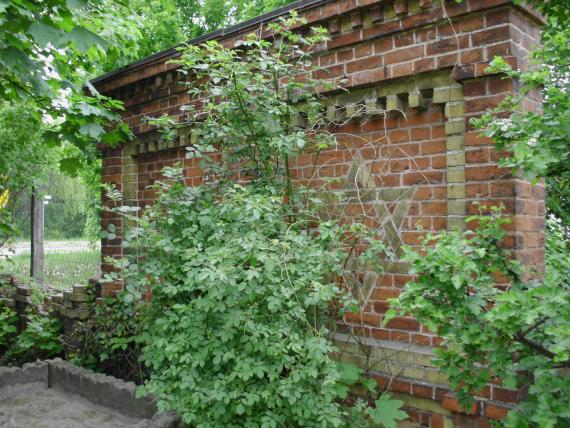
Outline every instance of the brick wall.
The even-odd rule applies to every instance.
[[[476,211],[475,201],[503,206],[514,219],[505,242],[527,266],[540,267],[544,264],[544,190],[542,185],[533,186],[498,166],[498,156],[491,141],[474,131],[468,120],[479,115],[516,90],[516,82],[485,72],[494,55],[503,55],[515,67],[526,68],[530,51],[539,43],[541,20],[537,15],[506,0],[467,0],[457,5],[454,1],[408,0],[385,1],[347,0],[295,3],[309,25],[297,29],[303,33],[309,26],[320,25],[328,28],[333,39],[320,46],[316,61],[326,69],[318,73],[320,79],[344,79],[348,93],[331,94],[327,101],[327,116],[340,124],[335,130],[338,146],[315,157],[310,153],[302,154],[292,165],[297,179],[318,182],[326,177],[338,177],[352,198],[343,209],[373,225],[382,225],[386,242],[397,254],[402,244],[416,245],[421,237],[416,225],[432,231],[464,226],[464,217]],[[391,263],[382,276],[368,271],[363,266],[352,266],[345,279],[358,288],[363,313],[346,315],[337,338],[341,359],[351,360],[369,368],[380,384],[406,401],[411,417],[408,423],[433,427],[489,427],[488,419],[500,418],[519,393],[492,384],[480,393],[475,408],[460,412],[443,376],[431,364],[431,348],[441,341],[411,317],[396,318],[385,328],[380,325],[388,303],[410,278],[403,263]],[[125,102],[124,118],[135,134],[137,140],[121,148],[103,148],[103,181],[116,184],[130,204],[146,205],[154,198],[147,186],[161,177],[160,169],[181,160],[188,185],[200,184],[201,172],[196,160],[185,160],[185,146],[192,137],[191,131],[181,132],[178,139],[170,143],[160,142],[154,129],[143,122],[145,117],[169,114],[184,122],[185,118],[180,107],[189,101],[174,64],[166,63],[178,54],[171,50],[130,66],[120,72],[97,79],[96,86],[102,92]],[[245,34],[267,28],[258,22],[246,28],[226,32],[221,42],[230,47]],[[120,238],[102,243],[103,255],[119,257],[123,254]],[[121,232],[121,219],[105,213],[102,226],[114,223]],[[103,293],[109,295],[120,289],[120,284],[105,284]],[[537,100],[528,99],[528,108],[538,108]],[[316,159],[317,173],[311,168]]]

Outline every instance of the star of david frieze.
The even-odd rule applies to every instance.
[[[375,180],[368,167],[360,156],[355,156],[347,177],[345,184],[346,195],[350,201],[373,206],[374,218],[378,225],[378,231],[383,243],[391,250],[396,257],[400,256],[403,243],[400,232],[404,220],[408,213],[416,191],[416,187],[402,187],[386,188],[378,187]],[[369,270],[356,259],[352,259],[343,275],[345,281],[352,291],[353,295],[361,305],[367,305],[371,292],[379,277],[377,271]],[[384,262],[384,268],[387,272],[399,262]]]

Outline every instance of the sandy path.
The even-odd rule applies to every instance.
[[[139,420],[133,419],[103,407],[95,405],[82,397],[53,388],[49,389],[42,383],[25,383],[0,388],[0,428],[119,428],[141,426],[147,426],[143,423],[138,424]]]

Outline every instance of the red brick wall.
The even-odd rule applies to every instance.
[[[317,76],[323,79],[345,79],[351,96],[331,94],[331,105],[336,105],[338,111],[351,113],[355,100],[371,99],[380,108],[391,111],[385,116],[364,113],[335,129],[339,146],[321,154],[317,160],[318,173],[312,174],[313,154],[307,153],[295,160],[294,171],[298,179],[318,181],[325,177],[341,177],[342,186],[351,189],[356,166],[361,165],[371,172],[367,183],[359,183],[360,188],[370,186],[380,199],[348,204],[344,209],[352,216],[364,216],[370,224],[391,223],[395,232],[387,241],[396,251],[402,243],[416,245],[421,237],[417,224],[427,230],[436,231],[460,225],[464,216],[475,212],[475,200],[490,204],[503,204],[514,219],[505,242],[527,266],[541,267],[544,262],[544,190],[542,185],[534,186],[498,167],[498,156],[491,141],[479,135],[469,123],[469,118],[476,117],[516,90],[516,83],[485,72],[486,68],[495,55],[503,55],[516,67],[527,67],[529,51],[540,42],[540,17],[505,0],[467,0],[459,4],[453,1],[409,0],[384,1],[347,0],[319,2],[299,11],[310,21],[305,28],[319,24],[329,29],[333,39],[321,46],[316,61],[326,69]],[[388,299],[396,296],[410,278],[403,265],[387,265],[385,275],[373,276],[356,266],[351,280],[361,284],[363,312],[345,317],[340,330],[361,336],[368,346],[386,346],[417,355],[405,364],[399,359],[402,370],[398,376],[384,367],[375,368],[375,376],[383,386],[414,399],[407,404],[414,421],[433,428],[445,426],[470,427],[489,426],[486,417],[493,418],[501,415],[515,393],[493,385],[481,392],[473,416],[457,411],[456,405],[439,373],[421,355],[440,340],[410,317],[395,318],[387,328],[381,327]],[[96,81],[96,86],[102,92],[125,102],[124,118],[138,138],[136,144],[116,149],[103,149],[103,181],[117,184],[131,202],[143,206],[152,201],[154,195],[146,187],[161,177],[161,169],[178,161],[183,161],[188,185],[200,184],[201,173],[196,160],[185,160],[185,134],[169,148],[159,142],[154,129],[143,122],[145,117],[169,114],[182,121],[185,115],[179,108],[190,100],[179,82],[176,65],[166,63],[178,54],[171,52]],[[110,241],[103,240],[103,256],[121,257],[120,238]],[[230,47],[245,34],[265,27],[258,26],[224,36],[222,42]],[[103,227],[112,221],[122,231],[121,218],[104,214]],[[102,292],[111,294],[120,289],[120,284],[106,284]],[[528,99],[528,108],[538,108],[537,100]],[[351,357],[361,362],[362,357],[352,352]],[[439,403],[435,411],[427,401]],[[360,169],[355,181],[363,180]]]

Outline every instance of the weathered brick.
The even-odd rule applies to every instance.
[[[477,414],[478,410],[478,403],[476,402],[472,403],[471,407],[467,409],[463,408],[458,402],[456,397],[451,394],[446,394],[443,399],[442,404],[443,407],[452,411],[461,413],[465,413],[473,415]]]
[[[424,51],[423,46],[416,46],[412,47],[401,49],[384,54],[384,64],[391,64],[398,63],[411,60],[422,56]]]
[[[486,403],[485,406],[484,413],[486,417],[495,420],[500,420],[506,417],[509,410],[508,408],[490,403]]]
[[[433,103],[446,103],[454,101],[463,101],[463,89],[459,86],[449,86],[447,87],[440,87],[434,88],[433,97]]]
[[[367,57],[357,60],[351,62],[346,65],[346,69],[348,73],[352,73],[356,72],[365,71],[376,68],[382,65],[382,56],[379,55],[375,56],[371,56]]]
[[[463,118],[456,118],[446,121],[445,126],[445,133],[449,135],[450,134],[461,134],[465,132],[465,119]]]
[[[503,40],[507,40],[510,35],[510,29],[508,25],[505,26],[482,30],[471,35],[471,40],[472,46],[479,46],[499,42]]]
[[[472,199],[489,197],[494,204],[503,203],[514,218],[505,246],[519,248],[522,262],[539,266],[543,263],[543,237],[537,231],[544,227],[543,186],[535,189],[522,180],[512,178],[509,171],[498,168],[497,161],[506,154],[495,153],[493,141],[474,130],[468,119],[487,111],[516,89],[512,82],[486,71],[492,56],[503,55],[516,68],[524,67],[526,59],[512,56],[529,49],[539,35],[538,21],[519,18],[511,2],[504,0],[466,0],[457,6],[453,1],[409,0],[379,2],[375,0],[333,0],[299,10],[311,23],[320,22],[330,29],[332,40],[319,47],[316,63],[325,69],[314,75],[322,79],[346,79],[343,84],[349,93],[333,92],[327,102],[327,119],[342,123],[341,112],[354,113],[357,117],[335,128],[338,148],[316,155],[308,151],[292,161],[292,175],[301,183],[314,184],[311,179],[340,177],[330,188],[342,189],[353,167],[353,160],[358,152],[369,168],[379,200],[386,203],[388,212],[392,212],[405,189],[413,189],[407,214],[389,235],[391,239],[417,246],[424,236],[415,229],[417,224],[430,231],[465,226],[465,215],[477,212]],[[117,149],[101,147],[103,155],[103,181],[117,183],[119,189],[140,205],[151,204],[156,194],[146,187],[161,178],[160,170],[178,161],[183,163],[186,185],[199,185],[203,173],[196,160],[185,160],[185,145],[196,136],[183,134],[177,142],[169,145],[150,139],[154,129],[141,121],[143,117],[170,113],[180,120],[187,120],[179,108],[191,101],[177,74],[175,64],[165,65],[168,55],[108,78],[97,85],[100,90],[125,102],[124,118],[135,134],[138,144]],[[381,328],[382,317],[389,305],[388,299],[398,296],[401,289],[411,278],[408,264],[396,262],[376,279],[361,313],[349,315],[340,324],[339,331],[385,341],[396,341],[408,345],[439,346],[442,339],[431,334],[411,316],[398,318]],[[428,360],[430,356],[422,353],[414,359],[401,353],[401,374],[419,378],[415,383],[378,376],[384,386],[390,385],[393,391],[411,395],[406,403],[416,423],[435,428],[451,425],[485,427],[486,419],[454,412],[438,405],[448,391],[445,377]],[[376,228],[380,222],[370,204],[363,207],[355,203],[349,215],[369,215],[362,222]],[[113,241],[103,240],[102,254],[120,258],[123,252],[119,237]],[[502,416],[506,410],[498,403],[481,403],[481,411],[489,418]],[[489,387],[480,399],[513,401],[513,392],[497,388],[493,398]],[[113,213],[103,213],[102,224],[114,223],[121,232],[123,221]],[[223,45],[232,46],[246,34],[221,35]],[[112,295],[123,289],[120,283],[103,285],[102,295]],[[351,361],[364,365],[364,357],[355,353],[350,356]],[[529,98],[527,105],[537,108],[539,100]],[[307,26],[300,25],[295,29],[306,35]],[[261,37],[272,38],[265,25]],[[112,271],[112,267],[104,263],[103,271]],[[382,108],[397,110],[384,115]],[[200,110],[200,101],[192,101]],[[85,310],[78,306],[69,310]]]

